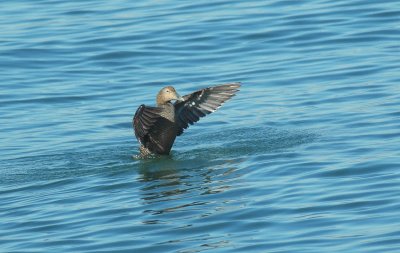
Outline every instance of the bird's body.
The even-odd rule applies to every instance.
[[[178,95],[174,88],[170,86],[164,88],[157,94],[157,107],[152,107],[144,105],[139,106],[133,119],[133,126],[135,135],[140,144],[141,157],[146,157],[152,154],[158,154],[165,155],[169,154],[176,137],[182,134],[184,130],[190,125],[196,122],[201,118],[219,108],[225,101],[234,96],[240,86],[240,83],[231,83],[203,89],[182,97]],[[175,99],[175,103],[170,102]]]

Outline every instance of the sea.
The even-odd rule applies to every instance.
[[[341,252],[400,252],[400,2],[396,0],[367,1],[363,0],[290,0],[250,1],[104,0],[69,1],[63,0],[16,0],[0,2],[0,253],[30,252],[171,252],[184,253],[207,252],[294,252],[298,253]],[[176,141],[170,155],[147,159],[135,159],[139,145],[133,133],[132,118],[140,104],[154,106],[157,91],[172,84],[181,96],[207,87],[241,81],[240,91],[219,109],[188,128]]]

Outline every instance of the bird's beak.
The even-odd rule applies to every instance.
[[[176,100],[179,101],[185,101],[184,98],[177,93],[176,94]]]

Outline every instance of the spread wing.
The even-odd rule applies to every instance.
[[[206,88],[187,95],[183,96],[184,101],[178,101],[174,104],[175,108],[175,115],[177,122],[178,127],[178,131],[177,135],[181,135],[185,129],[196,122],[202,117],[213,112],[219,108],[223,103],[229,99],[234,96],[240,86],[240,83],[230,83],[217,86]]]
[[[154,124],[160,116],[161,109],[160,108],[145,106],[143,103],[137,110],[134,116],[132,124],[133,124],[134,131],[135,135],[138,140],[143,146],[146,141],[146,138],[148,138],[149,131],[150,131]]]

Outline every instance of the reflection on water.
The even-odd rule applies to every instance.
[[[229,188],[228,184],[215,186],[213,180],[223,184],[225,182],[219,178],[233,174],[236,169],[234,165],[250,155],[255,156],[261,154],[272,153],[313,142],[318,135],[306,131],[294,132],[286,130],[280,130],[272,128],[243,128],[241,129],[232,129],[221,131],[217,131],[210,134],[205,133],[204,136],[196,135],[191,139],[187,138],[185,143],[180,143],[180,145],[188,145],[183,151],[174,151],[168,156],[161,156],[151,159],[141,159],[137,160],[137,164],[140,175],[140,180],[144,182],[151,182],[150,185],[142,189],[146,194],[145,200],[165,199],[171,196],[183,194],[190,190],[192,186],[200,185],[206,188],[201,188],[201,194],[218,192]],[[203,138],[215,141],[207,146],[195,145]]]
[[[139,180],[146,183],[145,187],[141,188],[144,200],[147,202],[175,200],[184,197],[179,195],[191,194],[191,191],[195,191],[198,194],[210,194],[217,193],[230,188],[229,181],[233,179],[231,175],[239,176],[234,172],[238,169],[229,164],[231,163],[222,162],[216,163],[210,167],[203,166],[195,160],[175,160],[167,156],[157,159],[140,161],[139,168],[140,175]]]
[[[182,228],[197,226],[195,219],[201,219],[241,207],[241,201],[237,194],[243,192],[242,177],[250,171],[236,166],[248,156],[256,156],[260,154],[275,153],[281,150],[288,150],[300,145],[310,143],[318,136],[304,131],[297,131],[281,130],[270,128],[244,128],[240,129],[219,131],[212,133],[203,133],[207,139],[215,140],[216,144],[211,142],[209,146],[196,145],[203,136],[197,135],[186,138],[182,145],[196,148],[192,149],[188,148],[173,151],[170,156],[162,156],[152,159],[135,160],[139,174],[138,180],[144,183],[140,190],[143,207],[143,213],[142,222],[149,225],[170,223],[172,219],[182,221]],[[224,241],[223,245],[231,243],[229,239]],[[185,218],[193,222],[184,222]]]

